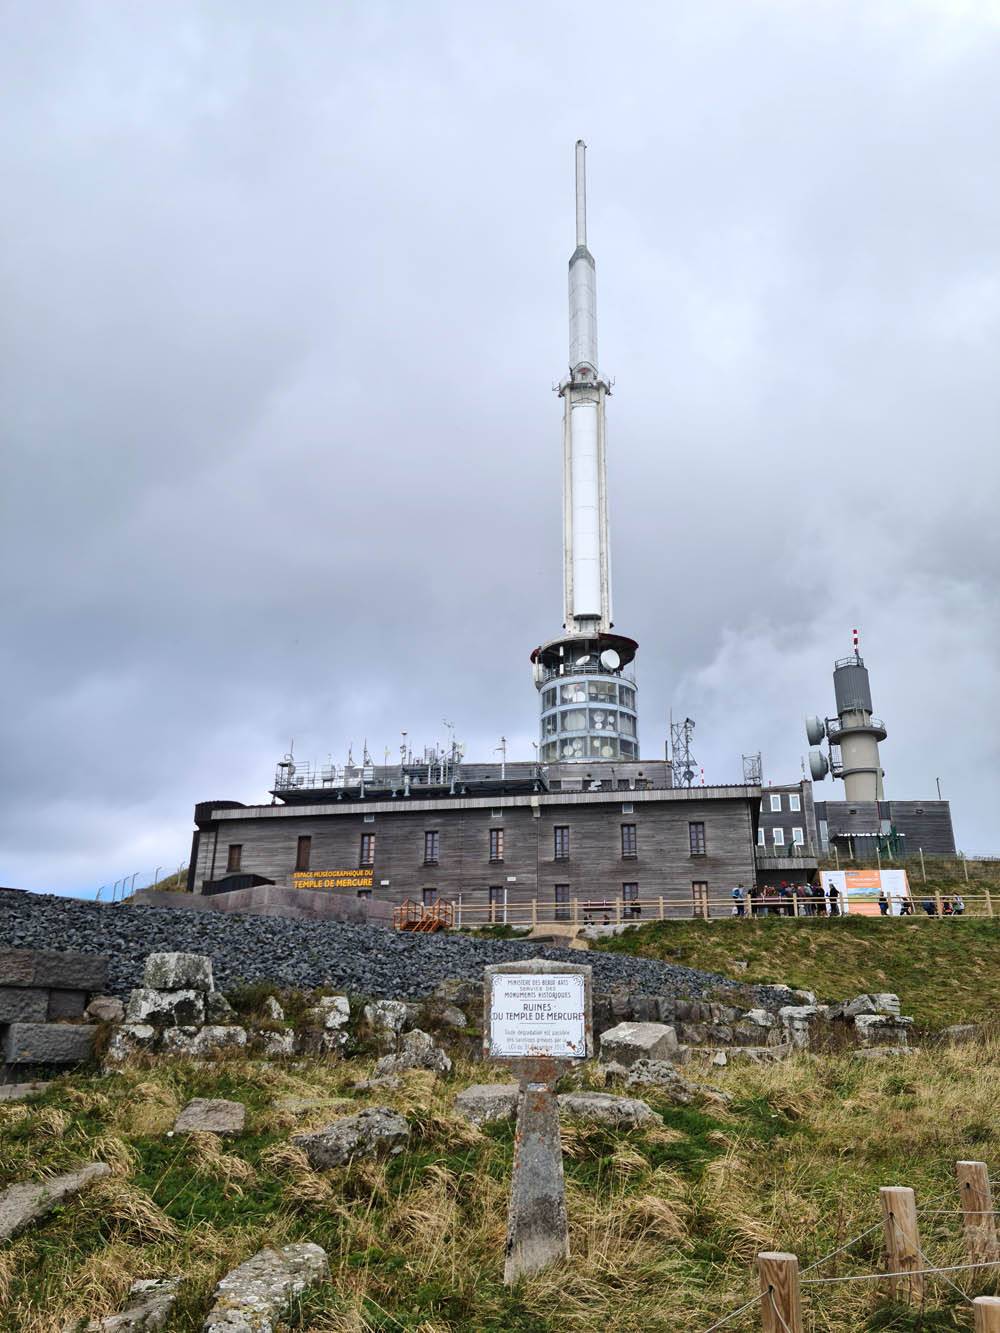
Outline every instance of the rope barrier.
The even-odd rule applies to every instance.
[[[838,1277],[806,1279],[801,1285],[820,1285],[844,1282],[875,1280],[885,1280],[895,1278],[907,1278],[919,1275],[939,1274],[1000,1266],[1000,1261],[988,1261],[978,1263],[932,1268],[913,1269],[896,1272],[855,1275],[846,1275]]]
[[[832,1258],[848,1249],[861,1239],[882,1227],[881,1221],[874,1224],[838,1248],[801,1270],[803,1274],[812,1271]]]
[[[793,1333],[789,1327],[776,1303],[773,1290],[769,1288],[768,1294],[770,1299],[772,1308],[775,1315],[780,1323],[784,1333]]]
[[[948,1215],[971,1216],[992,1216],[1000,1213],[1000,1209],[976,1210],[954,1209],[930,1209],[918,1208],[917,1212],[927,1215]]]
[[[715,1331],[723,1327],[734,1319],[748,1310],[758,1302],[759,1296],[755,1296],[745,1304],[724,1317],[719,1321],[710,1326],[704,1333],[715,1333]]]

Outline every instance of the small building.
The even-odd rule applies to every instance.
[[[757,852],[758,882],[762,887],[779,885],[783,882],[811,883],[817,876],[819,847],[811,782],[804,779],[798,783],[762,786],[759,820],[757,828]]]

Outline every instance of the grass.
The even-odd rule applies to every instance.
[[[730,1094],[680,1109],[648,1090],[663,1124],[626,1133],[578,1123],[562,1127],[573,1258],[510,1290],[502,1285],[503,1241],[514,1141],[509,1123],[475,1130],[453,1114],[456,1090],[504,1073],[461,1062],[447,1080],[412,1072],[398,1092],[355,1095],[349,1085],[370,1070],[371,1057],[269,1064],[238,1057],[210,1064],[150,1060],[105,1077],[78,1075],[56,1081],[37,1103],[0,1106],[0,1185],[57,1171],[84,1160],[107,1160],[114,1174],[0,1250],[0,1330],[4,1333],[56,1333],[72,1321],[119,1309],[132,1279],[182,1273],[182,1296],[170,1330],[187,1333],[200,1329],[217,1279],[264,1245],[312,1239],[329,1253],[333,1280],[304,1294],[282,1328],[324,1333],[606,1330],[610,1333],[698,1333],[753,1295],[752,1259],[761,1248],[791,1249],[806,1266],[878,1220],[878,1185],[911,1184],[925,1205],[955,1206],[954,1161],[963,1157],[998,1163],[1000,1135],[996,1114],[1000,1043],[932,1049],[901,1062],[863,1063],[847,1055],[803,1056],[776,1066],[694,1067],[691,1073]],[[296,1115],[274,1104],[285,1096],[344,1098],[343,1110],[375,1102],[396,1105],[412,1122],[411,1144],[396,1158],[317,1173],[288,1138],[333,1118],[323,1108]],[[921,1313],[889,1304],[873,1283],[808,1288],[805,1300],[809,1333],[970,1328],[967,1308],[946,1284],[935,1288]],[[174,1138],[167,1134],[181,1105],[192,1096],[236,1096],[248,1106],[247,1133],[231,1142],[203,1134]],[[924,1247],[932,1261],[961,1261],[956,1218],[941,1214],[924,1220]],[[877,1271],[881,1258],[877,1233],[821,1270],[827,1275]],[[761,1326],[753,1311],[726,1327],[741,1333]],[[589,1065],[572,1080],[596,1086],[597,1070]],[[982,1282],[963,1284],[975,1292],[997,1289]]]
[[[731,918],[712,921],[669,921],[652,923],[600,942],[594,947],[708,969],[744,982],[780,982],[814,991],[821,1002],[848,998],[865,991],[888,991],[900,994],[904,1013],[913,1015],[921,1027],[937,1029],[950,1024],[995,1019],[1000,1001],[1000,920],[964,918],[944,920],[851,917],[835,919]],[[739,961],[747,964],[745,969],[733,967]]]

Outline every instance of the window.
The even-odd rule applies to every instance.
[[[363,823],[375,823],[375,817],[374,813],[366,813],[363,817]]]
[[[239,871],[241,867],[242,849],[242,844],[231,844],[228,846],[227,861],[227,872]]]
[[[556,826],[554,829],[554,859],[559,860],[569,860],[569,826]]]
[[[361,841],[359,861],[361,867],[374,865],[375,841],[375,834],[362,834]]]
[[[622,808],[622,815],[629,815],[634,813],[634,803],[623,803]]]
[[[770,808],[772,812],[780,812],[782,808],[781,798],[781,794],[772,794],[770,797]]]
[[[490,886],[488,890],[489,904],[489,919],[492,924],[504,923],[506,919],[506,889],[502,886]]]
[[[766,830],[762,827],[758,828],[757,840],[758,846],[766,846]]]
[[[689,839],[690,855],[706,855],[706,847],[705,824],[700,822],[689,822]]]
[[[709,914],[708,892],[709,888],[708,882],[700,881],[692,881],[692,906],[694,915],[707,918]]]
[[[431,906],[438,900],[438,892],[436,888],[424,888],[422,891],[422,901],[425,906]]]
[[[772,830],[773,845],[778,846],[784,846],[784,829],[777,827]]]
[[[305,871],[309,869],[311,853],[311,836],[300,836],[297,841],[296,863],[295,866],[296,871]]]
[[[357,891],[357,899],[370,900],[372,897],[372,889],[361,889]]]
[[[789,809],[793,812],[799,812],[801,809],[801,802],[799,794],[795,793],[789,793]]]
[[[504,813],[502,808],[492,808],[491,811],[491,819],[502,819]]]
[[[554,889],[554,898],[555,908],[554,915],[556,920],[568,920],[570,916],[570,884],[555,884]]]
[[[639,895],[639,884],[634,882],[628,882],[622,884],[623,916],[627,918],[634,918],[641,915],[641,908],[638,901]]]
[[[434,865],[438,864],[439,858],[439,844],[440,836],[438,832],[424,832],[424,864],[429,865]]]
[[[501,827],[489,830],[489,859],[491,863],[501,863],[504,858],[504,831]]]
[[[794,827],[792,830],[792,840],[793,844],[801,846],[804,845],[804,831],[802,827]]]
[[[637,826],[633,824],[621,824],[621,854],[624,859],[635,859],[637,855]]]

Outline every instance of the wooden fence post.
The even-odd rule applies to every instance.
[[[765,1333],[803,1333],[798,1259],[794,1254],[781,1252],[760,1252],[757,1257],[760,1283],[762,1327]]]
[[[662,921],[664,918],[664,899],[661,895],[658,900],[659,910],[659,919]]]
[[[972,1303],[974,1314],[974,1333],[1000,1333],[1000,1297],[990,1296],[982,1296],[974,1299]]]
[[[934,895],[936,906],[936,914],[939,919],[943,916],[943,901],[940,891],[935,891]]]
[[[960,1161],[955,1164],[962,1211],[963,1231],[967,1255],[970,1262],[982,1262],[994,1263],[1000,1260],[1000,1248],[997,1241],[996,1224],[987,1164],[975,1161]]]
[[[986,915],[991,918],[994,914],[991,896],[988,887],[985,891],[985,899]]]
[[[963,851],[962,856],[962,862],[965,882],[968,883],[969,878],[967,864],[967,859]]]
[[[888,1279],[890,1295],[920,1303],[924,1294],[924,1275],[917,1270],[923,1268],[914,1191],[905,1187],[882,1187],[879,1192],[883,1215],[887,1268],[890,1273],[905,1273],[909,1276]]]
[[[533,928],[537,926],[538,922],[538,901],[536,897],[531,900],[531,923]]]
[[[572,900],[572,920],[574,925],[578,924],[579,912],[579,900],[575,896]]]
[[[925,884],[927,878],[925,865],[924,854],[921,847],[919,851],[922,875],[922,879]]]

